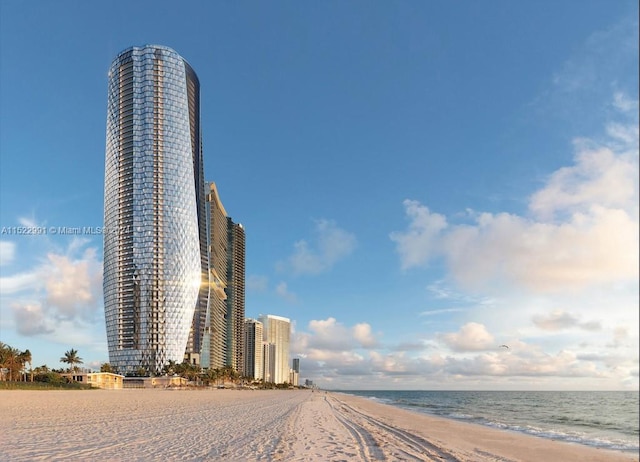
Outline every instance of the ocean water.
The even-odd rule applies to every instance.
[[[618,392],[522,391],[346,391],[341,392],[360,396],[416,412],[479,424],[500,429],[528,434],[547,439],[564,441],[589,446],[637,453],[639,449],[639,392]]]

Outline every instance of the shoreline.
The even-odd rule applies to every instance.
[[[470,401],[465,405],[448,395],[455,392],[444,391],[442,396],[446,403],[441,405],[440,396],[435,392],[426,392],[416,391],[417,395],[403,395],[396,395],[388,391],[335,390],[331,392],[368,399],[367,400],[424,415],[511,433],[536,437],[548,441],[558,441],[596,449],[634,454],[638,453],[637,417],[634,425],[633,420],[626,422],[625,426],[611,430],[607,424],[612,421],[603,414],[605,421],[598,427],[588,425],[592,419],[599,419],[598,414],[571,414],[577,425],[568,425],[562,421],[562,415],[570,411],[554,413],[552,408],[538,412],[540,406],[516,407],[517,412],[511,407],[509,399],[489,408],[476,397],[476,401]],[[493,395],[504,392],[470,392],[474,393],[491,393],[486,398],[491,402],[497,398]],[[628,415],[628,419],[633,419],[633,415]],[[634,405],[629,411],[633,414]],[[622,421],[613,423],[622,425]],[[521,404],[514,402],[514,407]]]
[[[638,461],[638,454],[582,446],[414,412],[347,393],[301,390],[205,390],[126,389],[122,390],[53,390],[49,392],[26,390],[0,390],[0,433],[3,437],[3,455],[12,461],[43,460],[83,460],[94,458],[118,460],[346,461],[399,460],[464,462],[468,461],[533,462],[551,460],[590,462]]]
[[[476,423],[469,422],[417,412],[344,392],[332,392],[340,400],[375,418],[388,425],[402,428],[411,433],[428,439],[443,448],[455,448],[456,452],[466,453],[468,458],[473,453],[488,459],[463,458],[462,460],[489,460],[535,462],[546,460],[581,461],[639,461],[639,454],[631,451],[592,447],[582,444],[550,439],[504,429],[495,428]]]

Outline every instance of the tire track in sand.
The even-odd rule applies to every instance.
[[[369,435],[370,439],[365,446],[369,448],[374,446],[380,449],[373,454],[375,459],[362,458],[363,461],[376,460],[432,461],[463,462],[453,454],[424,438],[409,432],[384,423],[350,406],[333,396],[329,398],[325,397],[339,421],[345,425],[349,431],[353,429],[362,435]]]

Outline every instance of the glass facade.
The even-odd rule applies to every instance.
[[[185,353],[199,354],[202,348],[208,304],[208,269],[204,180],[199,121],[199,82],[193,70],[175,51],[160,45],[128,48],[117,56],[109,69],[106,138],[104,225],[104,304],[110,363],[121,373],[160,373],[169,360],[182,363]]]

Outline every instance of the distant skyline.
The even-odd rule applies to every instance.
[[[32,353],[34,366],[62,367],[58,359],[70,348],[77,349],[86,366],[97,368],[108,359],[102,297],[102,243],[107,74],[112,59],[126,47],[155,44],[171,47],[196,69],[201,85],[201,119],[206,180],[215,182],[225,209],[246,231],[246,317],[267,313],[292,319],[291,358],[300,358],[300,383],[308,379],[324,389],[639,389],[638,154],[638,2],[632,1],[497,2],[321,2],[193,2],[186,9],[169,2],[2,2],[0,15],[0,341]],[[17,235],[19,228],[44,232],[39,235]]]

